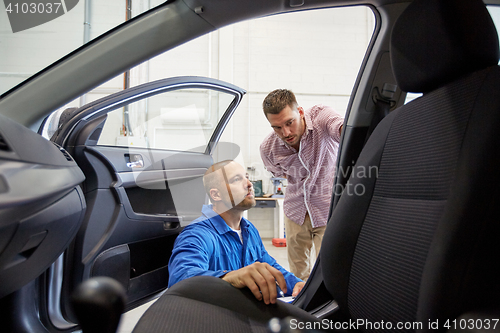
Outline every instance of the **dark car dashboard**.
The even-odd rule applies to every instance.
[[[0,290],[0,298],[12,293],[40,275],[62,253],[76,234],[82,221],[86,207],[85,200],[79,185],[85,180],[84,175],[72,158],[61,148],[32,131],[5,117],[0,115]]]

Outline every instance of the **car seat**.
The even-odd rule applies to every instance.
[[[363,189],[362,195],[344,193],[333,211],[323,240],[320,261],[326,289],[339,305],[338,311],[330,317],[332,323],[357,322],[366,324],[355,328],[361,331],[395,331],[397,323],[417,323],[405,331],[436,331],[431,324],[438,323],[440,332],[451,327],[455,318],[479,318],[487,315],[489,310],[500,312],[500,280],[496,271],[500,256],[500,226],[497,209],[500,205],[500,93],[500,81],[498,37],[493,22],[481,0],[416,0],[407,7],[393,28],[390,51],[393,69],[399,88],[409,92],[422,92],[423,96],[395,110],[382,120],[369,139],[353,169],[366,172],[353,172],[349,182],[351,188]],[[133,332],[265,332],[268,321],[272,318],[292,317],[304,322],[312,322],[320,320],[294,305],[283,303],[268,306],[256,300],[248,290],[238,290],[220,279],[210,277],[196,277],[179,282],[168,290],[145,312]],[[391,327],[381,327],[380,322],[391,323]]]

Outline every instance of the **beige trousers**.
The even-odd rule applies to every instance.
[[[322,241],[326,226],[323,227],[313,228],[308,214],[307,213],[302,227],[286,217],[284,217],[285,222],[286,242],[288,259],[290,271],[299,278],[305,281],[309,276],[320,250]]]

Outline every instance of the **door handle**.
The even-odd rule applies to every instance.
[[[130,168],[143,168],[144,166],[144,161],[141,155],[139,154],[126,154],[125,156],[126,162],[126,166]]]
[[[144,167],[144,163],[143,160],[139,160],[139,161],[130,162],[126,163],[127,167],[132,168],[142,168]]]

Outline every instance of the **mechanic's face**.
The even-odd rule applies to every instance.
[[[235,162],[232,162],[224,166],[222,170],[224,182],[226,186],[220,188],[220,194],[221,200],[228,208],[232,208],[240,210],[246,210],[252,208],[256,203],[254,195],[254,191],[252,183],[248,180],[248,175],[242,166]]]
[[[293,147],[298,150],[300,144],[300,140],[305,129],[304,114],[302,107],[299,107],[292,109],[289,105],[277,114],[268,114],[267,118],[275,132],[286,144]]]

